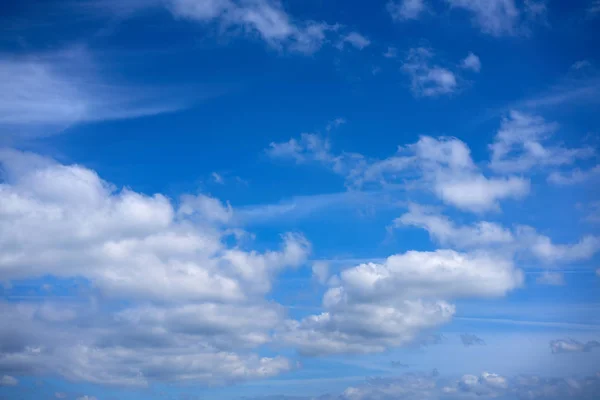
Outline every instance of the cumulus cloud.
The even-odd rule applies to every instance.
[[[127,189],[118,189],[98,176],[94,171],[79,165],[64,165],[34,154],[3,149],[0,156],[4,180],[0,185],[0,281],[35,278],[50,275],[60,279],[82,278],[105,299],[123,300],[124,308],[99,315],[94,323],[82,323],[78,307],[58,309],[49,305],[2,304],[3,326],[1,330],[0,370],[58,374],[71,379],[101,383],[142,385],[151,380],[190,380],[217,383],[271,376],[290,368],[289,360],[279,357],[261,357],[248,351],[271,340],[269,332],[283,319],[280,308],[264,299],[276,274],[284,268],[296,267],[304,263],[310,250],[309,241],[297,234],[283,234],[281,249],[260,252],[246,249],[239,243],[231,244],[229,224],[234,211],[219,200],[202,195],[182,196],[177,203],[160,194],[146,195]],[[262,319],[247,318],[260,312]]]
[[[427,9],[427,7],[424,0],[400,0],[398,1],[390,1],[386,4],[386,8],[388,12],[393,19],[397,21],[411,20],[415,20],[419,18]]]
[[[589,352],[593,349],[600,346],[600,342],[596,341],[589,341],[584,343],[577,341],[573,339],[568,339],[564,340],[560,339],[551,341],[549,345],[552,353],[561,353],[584,352]]]
[[[478,56],[471,52],[467,55],[467,56],[461,63],[462,68],[474,71],[475,72],[480,72],[481,68],[481,62]]]
[[[465,143],[456,138],[423,136],[415,143],[399,147],[397,153],[385,159],[369,159],[361,154],[344,152],[337,153],[333,152],[329,140],[317,134],[305,134],[298,139],[293,138],[286,142],[273,143],[265,150],[271,158],[293,160],[298,164],[309,163],[320,163],[346,179],[347,186],[355,188],[371,184],[382,186],[397,182],[414,182],[418,188],[431,191],[445,203],[467,211],[480,212],[499,209],[499,200],[523,198],[529,191],[529,180],[517,176],[499,177],[486,177],[475,164],[471,157],[470,150]]]
[[[457,90],[458,84],[456,75],[448,69],[431,63],[433,56],[433,52],[426,48],[421,47],[411,49],[408,54],[403,64],[402,69],[410,78],[411,82],[411,89],[415,96],[422,97],[436,97],[442,95],[447,95],[453,93]]]
[[[370,45],[371,43],[369,39],[362,35],[357,32],[351,32],[342,37],[338,45],[341,48],[343,48],[345,44],[349,44],[355,48],[361,50]]]
[[[12,376],[6,375],[4,375],[0,380],[0,386],[14,386],[18,385],[18,380]]]
[[[558,145],[549,145],[548,142],[558,129],[558,124],[545,121],[542,117],[526,114],[512,110],[508,116],[502,120],[501,126],[495,137],[494,142],[489,146],[492,153],[490,164],[491,169],[501,172],[524,172],[533,168],[568,165],[574,163],[577,159],[591,157],[595,151],[591,148],[569,148]]]
[[[394,221],[394,227],[409,226],[418,227],[427,230],[432,239],[445,246],[452,246],[462,249],[480,249],[493,250],[508,255],[516,253],[532,257],[545,263],[561,263],[585,260],[591,259],[600,249],[600,237],[589,235],[583,237],[577,243],[569,244],[556,244],[547,236],[540,234],[531,226],[516,225],[512,231],[494,222],[480,221],[470,225],[458,225],[435,210],[409,203],[409,211]]]
[[[448,302],[459,298],[490,298],[504,296],[507,292],[520,286],[523,281],[522,271],[515,269],[511,261],[481,253],[459,253],[449,250],[440,250],[433,252],[421,252],[411,251],[389,257],[382,263],[363,264],[342,271],[323,297],[324,313],[309,316],[299,321],[288,321],[286,328],[278,333],[279,340],[295,347],[304,354],[313,355],[337,353],[366,353],[383,351],[388,348],[407,344],[414,340],[420,332],[440,325],[449,321],[455,313],[455,306]]]
[[[466,347],[477,345],[485,345],[485,341],[479,337],[473,334],[460,334],[460,339],[463,345]]]

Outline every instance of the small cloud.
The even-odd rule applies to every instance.
[[[338,45],[338,49],[342,49],[346,43],[347,43],[356,48],[360,50],[364,49],[371,44],[370,40],[365,37],[357,32],[350,32],[350,33],[342,37]]]
[[[469,52],[468,56],[463,60],[461,64],[462,68],[474,71],[475,72],[480,72],[481,68],[481,64],[480,60],[478,56],[471,52]]]
[[[599,14],[600,16],[600,0],[592,0],[586,11],[588,17],[591,18],[596,18]]]
[[[225,184],[223,176],[221,175],[216,172],[212,172],[211,176],[214,182],[218,184]]]
[[[581,60],[572,64],[570,68],[574,70],[580,70],[582,69],[591,67],[593,65],[587,60]]]
[[[390,46],[389,46],[384,54],[382,55],[386,58],[397,58],[398,56],[398,52],[396,47]]]
[[[14,386],[18,385],[18,380],[12,376],[6,375],[4,375],[0,380],[0,386]]]
[[[399,1],[389,1],[386,6],[386,9],[391,16],[393,20],[398,21],[415,20],[419,18],[423,12],[425,12],[427,8],[424,0],[401,0]]]
[[[564,274],[557,272],[550,272],[546,271],[536,279],[536,283],[543,285],[557,286],[561,286],[565,285]]]
[[[461,334],[460,337],[461,341],[465,347],[467,347],[477,345],[484,345],[486,344],[484,340],[473,334]]]
[[[55,395],[56,398],[61,399],[65,399],[67,397],[66,393],[62,392],[56,392]]]
[[[411,367],[407,364],[402,363],[398,361],[392,361],[391,363],[392,367],[401,368],[408,368]]]
[[[79,397],[75,400],[97,400],[97,398],[93,396],[84,395],[84,396]]]
[[[600,347],[600,342],[596,341],[590,341],[583,343],[573,339],[568,339],[564,340],[560,339],[551,341],[549,345],[552,353],[556,354],[561,353],[586,352],[590,352],[593,348]]]
[[[452,71],[437,65],[432,65],[433,52],[426,48],[421,47],[411,49],[401,69],[411,78],[411,88],[415,96],[430,97],[435,97],[450,94],[457,90],[458,84],[456,76]]]
[[[342,125],[346,124],[346,119],[339,117],[327,123],[326,130],[329,131],[330,131]]]

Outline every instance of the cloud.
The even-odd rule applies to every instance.
[[[216,172],[212,172],[211,176],[214,182],[218,184],[224,184],[224,179],[222,175]]]
[[[325,284],[327,281],[329,277],[329,265],[327,262],[321,261],[317,261],[313,263],[312,270],[313,275],[320,284]]]
[[[83,395],[85,396],[81,396],[76,399],[78,400],[97,400],[97,398],[93,396]]]
[[[67,394],[63,392],[56,392],[55,395],[56,398],[61,399],[65,399],[67,396]]]
[[[390,46],[389,46],[384,54],[382,55],[386,58],[394,58],[398,57],[398,52],[396,47]]]
[[[325,400],[439,400],[490,399],[519,399],[542,400],[556,399],[593,400],[597,398],[597,394],[600,389],[600,376],[554,378],[534,375],[518,375],[510,377],[488,372],[483,372],[478,375],[466,374],[457,379],[452,379],[440,375],[436,369],[430,372],[405,373],[397,377],[379,378],[368,379],[365,383],[349,387],[339,394],[327,395],[318,398]],[[276,396],[268,398],[258,398],[253,400],[285,400],[289,398]],[[299,397],[294,400],[309,400],[309,396],[305,398]]]
[[[579,184],[584,183],[590,180],[597,179],[600,175],[600,165],[597,165],[587,170],[583,170],[576,168],[566,173],[562,172],[552,172],[548,177],[548,182],[558,185],[563,186]]]
[[[6,375],[5,375],[0,378],[0,386],[14,386],[18,385],[18,380],[12,376]]]
[[[545,271],[536,279],[536,283],[543,285],[557,286],[561,286],[565,285],[564,274],[562,273]]]
[[[286,327],[277,334],[278,340],[295,347],[303,354],[312,355],[343,353],[363,353],[380,352],[386,349],[407,344],[415,340],[420,333],[450,321],[455,312],[455,306],[448,301],[459,298],[491,298],[504,296],[507,292],[520,286],[523,281],[522,272],[514,268],[511,261],[481,253],[459,253],[449,250],[440,250],[433,252],[422,252],[412,251],[388,257],[383,263],[367,263],[343,270],[332,282],[323,299],[324,313],[309,316],[299,321],[288,321]]]
[[[555,354],[560,353],[585,352],[590,352],[593,348],[600,347],[600,342],[596,341],[589,341],[585,343],[580,342],[572,339],[568,339],[564,340],[560,339],[558,340],[554,340],[550,342],[550,346],[551,352]]]
[[[600,249],[600,237],[589,235],[572,244],[556,244],[547,236],[540,234],[531,226],[518,225],[512,230],[507,229],[496,223],[485,221],[480,221],[470,225],[459,226],[446,217],[439,214],[434,210],[414,204],[409,204],[409,211],[394,221],[394,227],[409,226],[418,227],[427,230],[432,239],[444,246],[452,246],[462,249],[483,249],[513,256],[516,253],[537,259],[545,263],[564,263],[591,259]]]
[[[360,34],[356,32],[350,32],[350,33],[342,37],[338,45],[341,48],[343,48],[345,44],[349,44],[355,48],[361,50],[365,48],[371,44],[370,40]]]
[[[38,135],[51,133],[79,122],[88,122],[134,118],[176,111],[187,106],[185,100],[177,99],[165,89],[158,91],[109,82],[98,74],[90,54],[84,50],[75,49],[46,55],[32,55],[25,57],[11,57],[0,54],[0,126],[15,131],[20,135]]]
[[[424,0],[400,0],[396,1],[389,1],[386,5],[386,9],[391,16],[395,21],[416,20],[427,10],[427,7]]]
[[[410,49],[401,69],[411,78],[411,89],[415,96],[420,97],[436,97],[442,95],[447,95],[453,93],[457,90],[458,84],[456,75],[448,69],[430,63],[433,56],[432,50],[421,47]]]
[[[468,146],[463,142],[455,138],[422,136],[417,143],[399,147],[397,154],[384,159],[370,160],[361,154],[344,152],[333,153],[329,140],[317,134],[304,134],[298,139],[293,138],[286,142],[272,143],[265,151],[271,158],[293,160],[298,164],[311,163],[320,163],[345,178],[347,187],[360,188],[370,184],[381,187],[400,181],[404,183],[409,182],[415,183],[420,189],[431,191],[444,202],[467,211],[480,212],[499,209],[499,200],[523,198],[529,191],[529,180],[514,176],[489,178],[483,175],[472,160]]]
[[[462,68],[474,71],[475,72],[480,72],[481,68],[481,62],[478,56],[471,52],[469,52],[469,53],[465,59],[463,60],[461,64]]]
[[[445,0],[452,8],[465,10],[472,15],[473,24],[479,27],[482,32],[497,37],[524,34],[528,33],[528,27],[527,25],[540,20],[544,21],[546,10],[545,2],[525,1],[522,8],[518,7],[515,0],[490,0],[486,1],[472,0]]]
[[[526,114],[516,111],[511,111],[508,117],[503,119],[500,127],[494,139],[494,143],[490,145],[492,155],[490,163],[491,168],[500,172],[522,172],[527,171],[535,167],[539,168],[543,167],[569,165],[573,163],[580,158],[588,158],[594,154],[594,150],[588,147],[582,148],[567,148],[560,145],[552,145],[546,144],[558,129],[558,124],[546,122],[542,117]]]
[[[273,279],[279,271],[304,264],[310,250],[310,243],[299,234],[283,234],[280,250],[258,251],[247,249],[231,237],[230,225],[236,211],[218,200],[204,195],[183,195],[176,204],[161,194],[147,195],[124,189],[119,190],[99,177],[96,172],[79,165],[64,165],[34,154],[3,149],[0,153],[0,162],[4,174],[0,189],[0,281],[54,276],[59,279],[83,279],[101,299],[120,301],[121,307],[101,314],[103,303],[84,312],[75,305],[56,310],[51,304],[31,305],[2,303],[3,326],[12,328],[0,329],[0,343],[6,343],[7,348],[0,346],[0,371],[59,374],[70,379],[109,384],[144,385],[153,380],[191,380],[213,384],[272,376],[291,368],[289,361],[281,357],[262,357],[248,351],[272,340],[269,333],[283,318],[278,305],[267,302],[264,297],[270,290]],[[81,320],[92,314],[94,322]],[[246,317],[261,313],[262,319]]]
[[[600,0],[591,0],[586,12],[589,18],[596,18],[599,14],[600,16]]]

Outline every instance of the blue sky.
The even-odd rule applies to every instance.
[[[269,399],[273,400],[502,399],[594,399],[600,391],[600,167],[599,160],[600,54],[594,44],[600,34],[600,2],[593,0],[394,0],[390,1],[246,0],[125,0],[25,1],[2,4],[0,17],[0,397],[8,399]]]

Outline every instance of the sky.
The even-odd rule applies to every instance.
[[[600,71],[600,1],[594,0],[65,0],[24,0],[0,5],[0,399],[156,400],[326,400],[597,399],[600,392]]]

